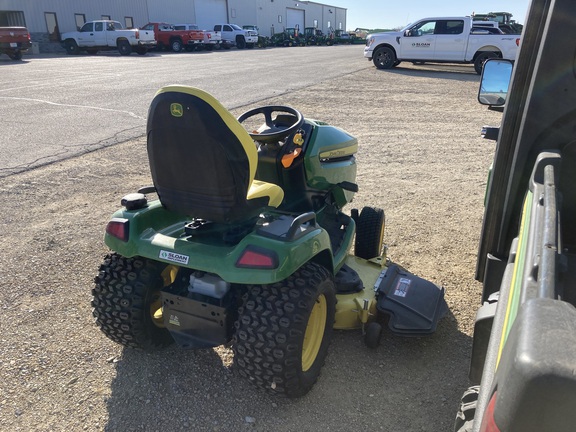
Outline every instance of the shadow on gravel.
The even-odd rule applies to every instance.
[[[401,65],[389,70],[378,70],[380,73],[395,74],[414,77],[437,78],[441,79],[456,80],[466,82],[474,82],[479,83],[480,77],[475,71],[472,65],[459,65],[451,64],[447,65],[437,64],[427,64],[425,65],[415,65],[411,67],[403,67]]]
[[[468,364],[461,359],[469,352],[471,339],[458,330],[454,316],[449,312],[440,322],[436,333],[430,337],[406,338],[394,336],[385,328],[380,347],[371,350],[364,345],[361,331],[336,331],[322,375],[310,393],[301,399],[289,400],[277,397],[255,388],[232,372],[220,355],[231,356],[231,350],[223,349],[185,350],[173,346],[163,351],[151,354],[125,348],[116,366],[116,376],[111,385],[112,393],[106,404],[110,416],[105,431],[153,431],[157,430],[230,431],[254,430],[263,431],[311,431],[320,424],[333,431],[366,430],[431,431],[449,430],[457,408],[453,402],[459,399],[463,390],[459,384],[466,382]],[[431,423],[430,418],[447,419],[440,424]],[[404,407],[402,412],[388,408],[400,405]],[[325,407],[339,407],[338,414]]]

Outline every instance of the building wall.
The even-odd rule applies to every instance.
[[[65,52],[57,41],[50,41],[44,12],[51,12],[56,14],[59,33],[77,30],[75,14],[84,14],[86,21],[101,19],[104,14],[124,24],[126,17],[131,17],[136,28],[149,22],[160,21],[186,23],[197,23],[205,28],[210,28],[214,23],[209,23],[215,15],[224,15],[224,9],[227,15],[226,20],[241,26],[250,24],[259,26],[261,35],[268,36],[281,32],[287,27],[288,10],[302,10],[304,14],[304,27],[316,27],[327,34],[329,27],[346,29],[346,9],[309,1],[304,2],[292,0],[97,0],[0,0],[0,16],[7,11],[22,11],[33,42],[39,43],[40,52]],[[218,14],[213,14],[217,7]]]

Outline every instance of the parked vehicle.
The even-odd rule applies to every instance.
[[[207,50],[219,49],[221,46],[222,40],[220,32],[204,30],[202,30],[195,24],[174,24],[174,28],[177,30],[183,30],[191,32],[194,36],[192,38],[193,42],[193,46],[186,46],[187,51],[195,49],[200,50],[204,49]]]
[[[426,62],[473,63],[476,73],[481,73],[483,63],[489,58],[515,59],[520,39],[517,35],[478,34],[472,31],[473,22],[471,17],[441,17],[437,18],[425,18],[409,25],[400,31],[377,33],[368,35],[364,53],[364,57],[373,62],[378,69],[387,69],[397,66],[401,61]]]
[[[304,33],[305,40],[307,45],[322,45],[327,44],[327,40],[328,40],[321,30],[314,27],[306,27]]]
[[[106,226],[105,242],[111,250],[99,268],[93,291],[93,312],[99,327],[113,341],[131,347],[155,351],[174,342],[184,348],[205,348],[230,343],[234,352],[234,369],[255,386],[275,394],[294,398],[305,395],[316,382],[327,355],[333,329],[362,329],[365,343],[371,348],[378,345],[386,316],[389,330],[400,336],[424,336],[435,332],[438,321],[447,311],[443,288],[414,275],[386,258],[384,244],[384,210],[368,207],[346,214],[342,209],[355,194],[357,140],[343,130],[320,121],[305,119],[297,109],[284,106],[264,106],[253,109],[236,118],[211,95],[197,88],[173,84],[159,90],[151,103],[147,124],[147,147],[153,185],[123,197],[120,208]],[[349,253],[354,243],[354,256]]]
[[[531,0],[518,57],[514,65],[509,60],[493,59],[486,62],[482,74],[478,100],[490,109],[503,111],[501,127],[483,127],[484,136],[497,141],[493,163],[489,174],[483,222],[476,267],[476,279],[484,285],[475,322],[469,373],[471,387],[464,393],[454,427],[455,432],[573,432],[576,424],[576,201],[576,142],[573,135],[576,125],[576,79],[573,72],[576,38],[566,37],[566,30],[576,19],[576,3],[572,0]]]
[[[334,33],[335,35],[334,42],[338,44],[351,44],[352,42],[352,38],[349,33],[343,30],[340,29],[336,29]]]
[[[288,37],[289,42],[290,40],[290,45],[288,46],[306,46],[306,41],[305,36],[302,32],[301,34],[298,24],[294,27],[285,29],[285,32]]]
[[[262,48],[267,46],[271,43],[270,42],[269,38],[264,36],[259,33],[259,29],[257,26],[253,25],[246,25],[242,26],[244,30],[256,32],[256,33],[258,37],[258,41],[256,44],[257,47]]]
[[[253,48],[258,42],[258,33],[252,30],[245,30],[235,24],[216,24],[213,29],[215,31],[221,33],[222,41],[224,47],[229,48],[235,45],[238,49]]]
[[[191,32],[176,30],[172,24],[160,22],[151,22],[141,27],[140,30],[148,31],[152,31],[157,44],[156,47],[159,50],[170,50],[174,52],[180,52],[187,46],[193,46],[196,42],[201,43],[202,41],[203,35],[197,35]]]
[[[121,23],[117,21],[107,20],[88,21],[81,27],[80,31],[66,32],[61,35],[61,44],[66,50],[68,54],[77,55],[82,51],[86,51],[90,54],[95,54],[100,51],[111,50],[117,50],[122,55],[129,55],[133,51],[141,55],[146,54],[148,50],[156,47],[156,42],[153,30],[124,29]]]
[[[25,54],[31,46],[31,41],[29,31],[24,27],[0,27],[0,54],[6,54],[13,60],[21,60],[24,52]]]
[[[512,14],[508,12],[490,12],[486,14],[474,14],[472,15],[475,22],[480,22],[488,20],[497,21],[500,29],[506,34],[522,34],[523,25],[518,23],[514,20],[512,20]]]

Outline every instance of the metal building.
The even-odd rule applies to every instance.
[[[100,0],[96,2],[88,0],[0,0],[0,26],[26,26],[30,32],[35,48],[40,52],[63,52],[60,43],[60,33],[77,30],[85,22],[98,19],[111,19],[119,21],[127,28],[139,27],[149,22],[195,23],[204,29],[212,29],[215,23],[234,23],[240,25],[257,25],[264,36],[270,36],[287,28],[297,26],[302,30],[306,27],[315,27],[325,32],[331,29],[346,29],[346,17],[347,9],[310,1],[280,0]]]

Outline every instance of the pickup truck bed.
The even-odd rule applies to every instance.
[[[6,54],[13,60],[18,60],[22,59],[22,54],[28,51],[31,46],[30,34],[25,27],[0,27],[0,54]]]

